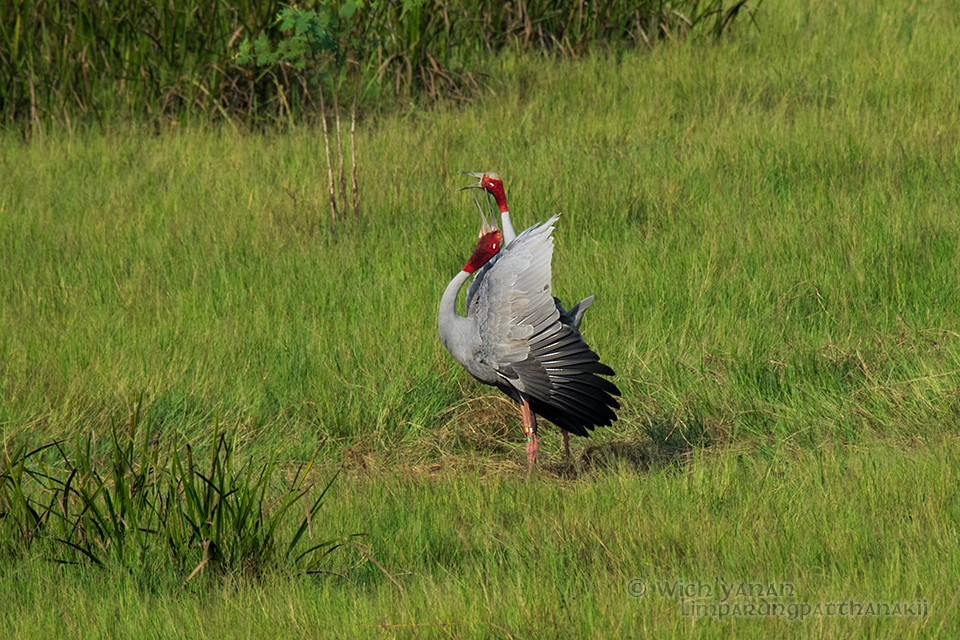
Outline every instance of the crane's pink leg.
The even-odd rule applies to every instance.
[[[569,433],[565,430],[560,429],[563,437],[564,455],[566,464],[570,465],[570,456]]]
[[[527,400],[525,398],[522,402],[522,412],[524,424],[524,429],[527,441],[526,451],[528,460],[531,467],[536,464],[537,454],[539,449],[537,435],[536,418]]]

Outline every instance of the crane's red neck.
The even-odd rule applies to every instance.
[[[468,273],[472,273],[484,266],[500,249],[502,244],[502,232],[498,229],[479,236],[477,246],[473,254],[464,266],[463,271]]]
[[[504,188],[502,180],[497,176],[488,174],[484,174],[481,180],[481,184],[482,188],[493,196],[501,213],[508,211]]]

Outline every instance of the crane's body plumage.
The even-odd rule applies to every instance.
[[[456,310],[457,295],[471,274],[463,271],[451,280],[442,297],[438,317],[438,325],[443,344],[468,372],[480,381],[497,387],[519,402],[527,402],[533,411],[565,430],[585,437],[595,426],[610,425],[616,418],[618,388],[600,375],[615,374],[586,344],[578,329],[582,314],[592,301],[591,296],[567,312],[552,295],[551,287],[554,217],[540,225],[536,225],[507,241],[505,232],[505,247],[477,272],[467,294],[466,316],[459,315]]]
[[[560,321],[574,329],[578,330],[584,313],[594,300],[594,296],[589,296],[573,306],[569,311],[565,309],[558,298],[553,297],[559,314]],[[467,292],[467,307],[469,308],[480,282],[485,274],[493,265],[502,254],[498,253],[491,260],[475,273],[475,277]],[[509,211],[505,208],[501,212],[501,227],[504,247],[509,246],[517,236],[511,222]]]

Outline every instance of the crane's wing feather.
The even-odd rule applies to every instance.
[[[483,345],[481,357],[494,367],[500,367],[524,360],[529,352],[529,338],[551,328],[559,316],[550,293],[553,224],[557,219],[555,215],[545,223],[526,230],[498,254],[496,263],[484,274],[477,287],[473,301],[479,331]]]
[[[503,249],[483,266],[475,272],[473,280],[468,288],[466,298],[466,305],[467,315],[471,316],[475,315],[474,300],[481,283],[487,273],[499,259],[503,254]]]
[[[562,321],[558,305],[551,292],[552,233],[557,216],[544,223],[527,229],[497,255],[497,260],[477,281],[473,297],[468,303],[468,314],[475,315],[481,340],[480,359],[497,373],[502,389],[515,398],[528,397],[537,412],[567,431],[582,435],[597,425],[609,425],[616,417],[615,410],[620,407],[614,396],[621,394],[615,384],[596,374],[615,375],[585,343],[576,327]]]

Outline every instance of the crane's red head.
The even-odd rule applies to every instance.
[[[500,249],[502,245],[502,233],[498,228],[491,231],[482,233],[478,239],[477,246],[473,254],[462,269],[468,273],[472,273],[484,266]]]
[[[501,213],[508,211],[503,183],[499,175],[493,172],[460,172],[480,179],[478,183],[464,187],[463,189],[475,188],[481,189],[494,197]]]

